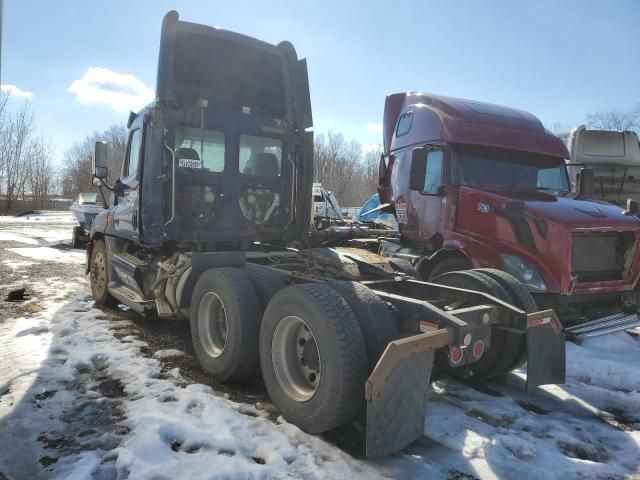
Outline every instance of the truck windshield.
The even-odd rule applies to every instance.
[[[225,163],[225,137],[222,132],[214,130],[205,130],[203,132],[198,128],[181,126],[176,128],[175,139],[175,150],[177,162],[179,167],[204,169],[214,172],[223,172]]]
[[[454,150],[452,166],[453,180],[454,185],[512,187],[525,189],[550,190],[560,193],[566,193],[570,191],[564,159],[556,157],[512,151],[475,147],[458,146]]]

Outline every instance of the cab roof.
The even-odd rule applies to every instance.
[[[395,93],[386,97],[383,129],[384,149],[385,153],[412,145],[419,145],[431,142],[442,142],[475,145],[524,151],[569,159],[569,153],[561,140],[545,129],[538,118],[525,111],[488,103],[418,92]]]

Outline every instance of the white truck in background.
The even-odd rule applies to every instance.
[[[580,169],[586,165],[594,172],[593,197],[618,205],[623,206],[628,198],[640,201],[640,146],[638,135],[632,131],[624,131],[590,130],[583,125],[573,129],[556,133],[565,143],[570,153],[571,158],[568,164],[568,170],[571,182],[575,187],[579,182]]]

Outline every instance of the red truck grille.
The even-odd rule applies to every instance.
[[[572,243],[572,274],[577,277],[577,281],[583,283],[589,282],[622,280],[632,264],[635,255],[636,241],[634,232],[574,232]]]

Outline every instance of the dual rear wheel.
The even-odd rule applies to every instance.
[[[285,418],[310,433],[318,433],[338,427],[355,417],[361,410],[364,399],[364,385],[371,367],[376,362],[389,341],[398,338],[399,334],[386,305],[368,288],[355,282],[338,282],[286,285],[277,272],[265,267],[250,265],[242,268],[214,268],[202,274],[194,288],[191,313],[191,331],[195,352],[204,370],[219,380],[240,379],[260,370],[270,397]]]

